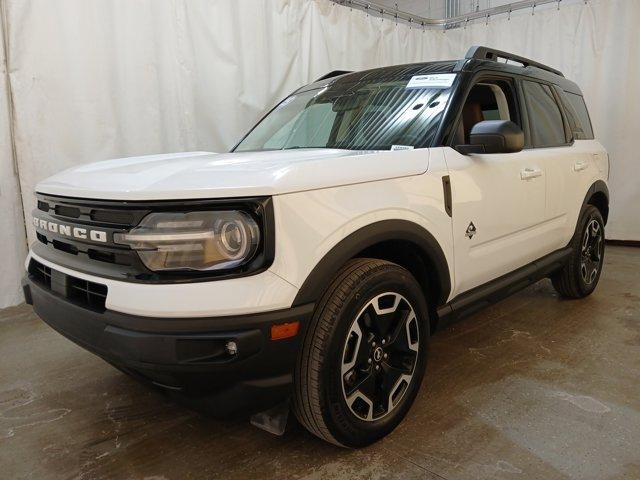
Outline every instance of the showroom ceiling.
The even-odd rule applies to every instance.
[[[412,0],[377,0],[376,3],[394,10],[396,5],[399,10],[403,11],[427,18],[445,18],[449,16],[469,13],[487,9],[511,3],[509,0]],[[449,8],[446,7],[449,3]]]
[[[361,9],[372,15],[387,18],[395,18],[400,21],[421,25],[425,28],[451,28],[462,27],[475,20],[486,21],[493,17],[501,15],[522,14],[526,12],[533,14],[537,11],[550,8],[559,9],[564,5],[581,1],[588,2],[589,0],[476,0],[332,0],[344,6]]]

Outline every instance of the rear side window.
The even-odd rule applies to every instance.
[[[550,87],[546,85],[530,81],[523,81],[523,89],[525,94],[529,118],[532,141],[534,147],[549,147],[566,145],[565,131],[561,112]]]
[[[583,96],[564,91],[562,96],[565,109],[570,127],[573,133],[574,139],[579,140],[589,140],[594,138],[593,132],[589,116]]]

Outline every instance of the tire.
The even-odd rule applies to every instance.
[[[592,205],[587,205],[581,213],[575,234],[570,243],[571,254],[567,263],[562,269],[551,277],[552,283],[555,289],[562,297],[575,299],[586,297],[594,291],[598,283],[602,270],[604,258],[604,222],[600,211]]]
[[[429,333],[428,309],[422,290],[412,275],[402,267],[386,261],[371,259],[355,259],[346,264],[339,272],[317,306],[306,333],[295,370],[293,408],[296,417],[310,432],[323,439],[339,446],[354,448],[366,446],[389,434],[404,418],[418,393],[425,371]]]

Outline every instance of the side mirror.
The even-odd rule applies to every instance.
[[[524,134],[521,128],[513,122],[505,120],[486,120],[478,123],[473,126],[470,133],[470,145],[464,145],[458,150],[464,153],[513,153],[521,151],[524,147]]]

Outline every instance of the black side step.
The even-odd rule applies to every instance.
[[[520,290],[548,276],[564,266],[571,252],[570,247],[565,247],[514,271],[459,295],[450,302],[438,308],[437,312],[439,317],[438,328],[441,328],[452,322],[468,316],[481,309],[507,297]]]

